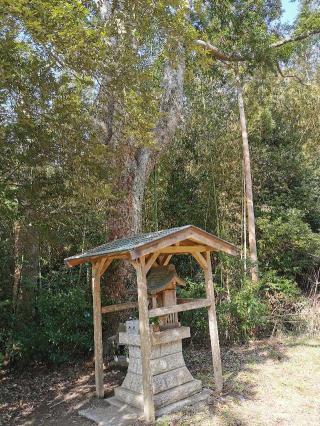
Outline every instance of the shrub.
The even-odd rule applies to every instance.
[[[233,287],[230,292],[230,296],[221,300],[217,307],[218,324],[220,328],[220,332],[225,342],[235,342],[233,341],[243,342],[256,335],[261,331],[265,323],[265,315],[267,311],[267,307],[263,300],[260,299],[259,294],[259,288],[247,280],[244,280],[240,288]]]
[[[20,324],[13,333],[13,343],[10,352],[10,357],[13,362],[19,362],[24,364],[33,361],[44,361],[54,363],[59,363],[83,356],[92,350],[92,312],[91,301],[86,291],[80,286],[69,287],[67,290],[48,289],[42,290],[35,302],[34,309],[35,315],[32,321],[25,324]]]
[[[217,286],[216,289],[218,295],[217,302],[217,314],[220,337],[223,342],[240,341],[244,341],[256,334],[264,324],[264,317],[267,311],[266,305],[259,298],[259,289],[255,287],[249,281],[244,281],[240,289],[236,288],[231,289],[231,294],[227,297],[223,288]],[[184,325],[189,325],[192,329],[192,334],[196,340],[206,341],[208,337],[208,322],[206,308],[197,310],[186,312],[181,315],[181,320]],[[180,291],[181,297],[205,297],[204,283],[197,283],[188,281],[186,288]]]
[[[262,275],[259,284],[259,291],[261,299],[263,299],[268,307],[268,321],[269,327],[266,327],[265,332],[266,334],[270,333],[270,326],[272,326],[274,332],[278,327],[285,331],[288,327],[293,328],[294,321],[291,321],[293,316],[297,313],[300,305],[300,291],[296,282],[285,277],[277,275],[275,271],[269,271]]]
[[[217,318],[221,343],[244,342],[253,337],[269,336],[273,329],[275,324],[282,328],[290,326],[288,315],[296,313],[300,302],[300,291],[296,283],[288,278],[282,277],[271,271],[263,275],[259,283],[255,284],[245,278],[237,285],[231,286],[228,293],[219,283],[215,283]],[[208,323],[206,308],[187,312],[181,313],[181,322],[185,325],[189,325],[192,330],[192,335],[195,340],[203,342],[208,339]],[[187,288],[178,290],[181,297],[190,297],[194,298],[205,297],[204,282],[187,281]]]
[[[320,247],[320,239],[319,234],[313,232],[308,224],[304,222],[302,213],[297,210],[291,209],[281,216],[274,218],[270,215],[265,215],[257,219],[257,226],[259,234],[258,244],[260,263],[268,270],[276,270],[278,274],[295,279],[314,266],[319,265]]]

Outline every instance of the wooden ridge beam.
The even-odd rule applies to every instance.
[[[193,301],[171,306],[166,307],[162,307],[149,310],[149,318],[154,318],[154,317],[166,315],[190,310],[197,309],[210,306],[212,302],[210,299],[193,299]]]

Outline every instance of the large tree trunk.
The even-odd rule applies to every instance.
[[[13,330],[19,329],[25,327],[28,323],[34,319],[35,309],[34,300],[38,282],[39,274],[38,266],[39,258],[39,244],[38,233],[34,227],[17,220],[13,226],[14,250],[14,265],[12,291],[12,295],[13,321],[12,326]],[[13,343],[13,337],[8,345],[9,349]],[[7,358],[11,356],[8,353]]]
[[[14,223],[13,227],[14,249],[14,271],[13,275],[12,296],[12,304],[13,312],[16,313],[17,305],[19,296],[21,279],[22,267],[22,258],[21,235],[21,223],[17,219]]]
[[[255,222],[253,199],[252,182],[251,172],[250,155],[248,139],[246,120],[244,106],[241,83],[238,80],[238,99],[240,119],[243,147],[243,159],[244,169],[245,187],[245,191],[247,210],[249,242],[249,251],[251,263],[251,275],[253,283],[258,281],[258,265],[256,241]]]
[[[179,122],[183,101],[184,62],[182,49],[178,47],[177,56],[177,60],[175,64],[167,63],[164,69],[163,86],[163,93],[160,105],[160,119],[154,131],[154,145],[150,147],[146,147],[132,148],[132,143],[128,143],[128,147],[124,151],[125,153],[121,159],[117,158],[117,165],[122,168],[115,185],[115,195],[118,195],[118,199],[114,205],[108,221],[108,239],[112,240],[136,234],[141,232],[143,199],[144,199],[144,191],[151,171],[159,158],[171,142]],[[105,121],[108,136],[114,134],[110,129],[110,116],[108,122]],[[112,110],[109,105],[106,110],[109,112]]]
[[[116,198],[111,209],[108,213],[107,228],[107,239],[111,240],[123,238],[142,233],[142,214],[145,188],[152,170],[161,155],[171,142],[177,127],[179,123],[183,101],[184,60],[182,48],[177,48],[177,61],[173,64],[168,62],[164,68],[163,85],[163,92],[160,104],[160,117],[154,132],[154,145],[149,147],[142,146],[135,148],[133,143],[128,141],[124,149],[117,151],[116,166],[121,167],[114,185],[114,193]],[[135,292],[135,287],[131,286],[132,278],[130,266],[124,262],[120,265],[114,265],[107,275],[107,296],[118,300]],[[105,143],[112,144],[116,136],[112,128],[113,124],[109,114],[114,110],[110,104],[114,101],[108,96],[109,102],[104,109]]]

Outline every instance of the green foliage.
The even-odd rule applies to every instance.
[[[194,336],[194,339],[200,341],[205,337],[208,329],[207,312],[206,308],[191,311],[187,311],[180,314],[181,322],[184,325],[191,327],[192,332],[192,336]],[[180,288],[178,291],[178,297],[187,298],[198,298],[205,297],[205,290],[203,282],[196,282],[188,280],[185,288]]]
[[[13,332],[12,341],[12,345],[9,355],[12,362],[20,363],[27,363],[31,361],[42,361],[49,362],[54,364],[73,360],[87,355],[91,352],[93,345],[92,316],[92,305],[89,292],[85,290],[80,286],[74,286],[64,290],[61,288],[43,289],[34,304],[35,316],[33,321],[25,324],[19,324]],[[23,320],[18,315],[17,321]]]
[[[265,330],[268,334],[268,329],[272,326],[279,325],[284,331],[291,324],[290,319],[290,314],[294,315],[298,313],[301,292],[296,282],[283,276],[279,276],[275,271],[270,271],[263,275],[259,283],[260,298],[264,300],[268,307],[268,326]]]
[[[294,210],[289,210],[280,217],[273,218],[268,215],[264,215],[258,218],[257,225],[259,232],[259,248],[260,258],[266,269],[276,270],[279,273],[292,278],[301,275],[309,269],[318,264],[320,256],[320,238],[319,234],[313,233],[309,225],[303,219],[301,212]]]
[[[226,340],[233,341],[245,341],[252,337],[257,336],[265,324],[265,316],[267,312],[267,306],[264,300],[260,298],[259,289],[248,280],[244,280],[244,281],[239,289],[235,289],[231,292],[229,300],[224,300],[218,307],[218,316],[220,312],[220,320]]]
[[[275,271],[270,271],[262,276],[259,283],[259,290],[266,298],[274,297],[279,300],[282,300],[286,303],[288,303],[296,300],[296,298],[300,293],[297,283],[287,278],[279,276]]]
[[[0,361],[6,353],[14,362],[45,361],[56,363],[87,354],[92,348],[91,301],[86,266],[71,273],[60,270],[65,256],[105,242],[107,221],[119,189],[114,185],[126,164],[122,157],[135,157],[136,149],[145,146],[153,157],[155,127],[159,119],[164,67],[168,60],[176,61],[177,45],[186,57],[185,112],[182,124],[165,154],[157,150],[158,174],[154,184],[149,184],[144,205],[144,227],[146,231],[159,222],[159,229],[191,223],[243,247],[243,176],[238,111],[234,88],[234,71],[252,78],[246,81],[245,98],[252,162],[254,197],[258,231],[260,271],[264,271],[259,286],[253,287],[242,276],[243,264],[217,255],[216,275],[217,309],[221,336],[225,342],[242,341],[269,330],[263,318],[275,312],[281,315],[293,309],[298,294],[294,280],[303,288],[311,270],[319,267],[320,186],[318,138],[319,78],[317,51],[313,47],[318,35],[302,43],[287,44],[273,51],[269,46],[286,32],[276,21],[280,14],[280,2],[266,2],[262,0],[195,2],[168,1],[110,2],[53,0],[6,0],[1,3],[0,44],[0,155],[4,160],[0,165]],[[306,32],[317,33],[319,26],[319,12],[308,2],[304,2],[292,34],[298,36]],[[204,297],[198,266],[188,259],[177,260],[177,267],[191,278],[182,296]],[[227,69],[193,41],[199,38],[209,41],[227,54],[241,55],[246,61]],[[205,310],[183,313],[183,321],[192,326],[195,337],[204,338],[207,325]],[[288,73],[297,74],[309,84],[301,86],[297,79],[283,79],[274,74],[278,60]],[[17,307],[13,307],[12,282],[18,285]],[[110,107],[114,109],[113,129],[108,130]],[[106,4],[105,17],[98,6]],[[155,201],[157,205],[156,221],[153,217]],[[131,179],[131,168],[126,174]]]
[[[258,285],[253,285],[251,281],[245,278],[241,279],[238,285],[234,285],[227,291],[219,282],[215,285],[217,308],[217,316],[220,340],[224,344],[235,342],[246,342],[249,338],[269,336],[273,323],[282,324],[285,330],[288,314],[295,314],[299,301],[300,291],[296,283],[288,278],[282,277],[272,271],[262,275]],[[202,343],[208,339],[208,325],[206,308],[194,311],[184,312],[181,317],[183,324],[191,327],[193,339]],[[188,280],[186,288],[179,290],[181,297],[187,297],[198,298],[205,297],[204,282],[196,282]]]
[[[219,331],[222,342],[227,343],[236,341],[241,342],[245,341],[254,336],[260,331],[265,324],[265,319],[267,312],[267,306],[260,297],[259,288],[253,287],[251,282],[245,279],[240,288],[233,287],[229,296],[221,286],[216,286],[217,298],[217,314]],[[194,311],[182,313],[182,323],[191,327],[194,338],[199,341],[205,341],[208,337],[208,325],[206,308]],[[187,288],[181,291],[182,297],[192,297],[194,298],[205,297],[204,282],[199,283],[188,281]]]

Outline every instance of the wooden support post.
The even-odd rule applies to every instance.
[[[205,279],[206,293],[207,299],[211,300],[211,304],[208,308],[209,331],[210,335],[212,355],[214,374],[215,383],[217,391],[222,392],[223,382],[220,351],[218,331],[215,303],[215,299],[213,283],[212,270],[210,253],[209,250],[206,254],[206,268],[204,269]]]
[[[94,339],[95,372],[95,376],[96,392],[98,398],[104,398],[103,372],[103,349],[102,342],[101,301],[100,278],[100,272],[101,264],[98,260],[98,262],[92,264],[92,284],[93,306]]]
[[[150,361],[151,353],[151,345],[149,321],[148,308],[148,304],[147,285],[145,267],[145,258],[143,255],[138,262],[133,262],[136,269],[137,279],[138,298],[139,316],[139,326],[141,345],[142,382],[143,386],[144,416],[146,422],[155,422],[155,414],[153,397],[152,374]]]

